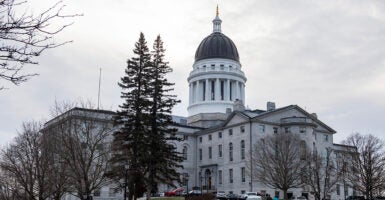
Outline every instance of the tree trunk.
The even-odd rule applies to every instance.
[[[287,189],[285,189],[283,190],[284,196],[284,200],[288,200],[287,193]]]

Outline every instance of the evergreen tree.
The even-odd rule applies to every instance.
[[[123,182],[124,187],[128,187],[128,196],[131,200],[133,195],[135,200],[138,195],[143,194],[143,180],[143,169],[144,171],[143,161],[147,159],[147,149],[148,141],[146,141],[148,137],[149,127],[147,124],[149,120],[149,109],[151,104],[150,99],[150,91],[148,85],[150,81],[151,61],[151,56],[145,39],[143,33],[140,33],[140,37],[133,51],[135,56],[127,60],[127,67],[125,70],[125,76],[121,78],[119,85],[122,88],[121,97],[124,101],[119,107],[120,109],[115,118],[115,125],[119,126],[119,130],[114,133],[114,139],[112,144],[113,156],[111,160],[114,166],[111,171],[111,177]],[[128,176],[127,180],[124,179],[126,169]],[[127,181],[128,185],[125,185]],[[127,170],[125,167],[128,166]]]
[[[179,180],[179,174],[177,171],[178,168],[183,167],[179,164],[183,159],[170,142],[180,140],[175,136],[177,129],[170,127],[173,123],[171,115],[173,106],[180,101],[176,99],[176,95],[169,94],[173,89],[174,83],[170,83],[165,76],[173,70],[164,59],[164,51],[162,38],[158,35],[153,45],[152,58],[152,64],[150,73],[151,79],[148,85],[151,91],[151,102],[149,124],[151,128],[149,134],[148,145],[147,145],[149,155],[146,166],[146,173],[147,199],[149,199],[151,193],[155,190],[154,186],[158,183],[162,183],[172,185],[174,181]]]

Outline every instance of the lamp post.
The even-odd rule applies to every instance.
[[[188,173],[184,173],[183,176],[183,180],[186,184],[186,191],[187,191],[186,195],[186,199],[188,199],[189,193],[188,184],[189,178],[189,174]]]
[[[125,179],[124,186],[124,200],[128,199],[127,198],[127,193],[128,179],[127,181],[128,177],[128,172],[129,166],[127,162],[124,166],[125,170],[125,177],[124,181]]]

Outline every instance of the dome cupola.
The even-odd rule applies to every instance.
[[[218,7],[217,9],[216,16],[213,22],[213,33],[208,36],[202,40],[196,51],[195,56],[195,62],[203,59],[216,58],[221,58],[234,60],[239,62],[239,55],[236,47],[232,40],[221,32],[221,24],[222,20],[219,17]]]

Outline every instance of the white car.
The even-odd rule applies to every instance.
[[[257,195],[248,195],[247,200],[262,200],[262,197]]]
[[[226,199],[227,197],[225,192],[223,191],[218,191],[216,194],[216,198],[219,199]]]
[[[241,195],[241,199],[245,199],[249,197],[247,196],[258,196],[256,192],[247,192]]]

